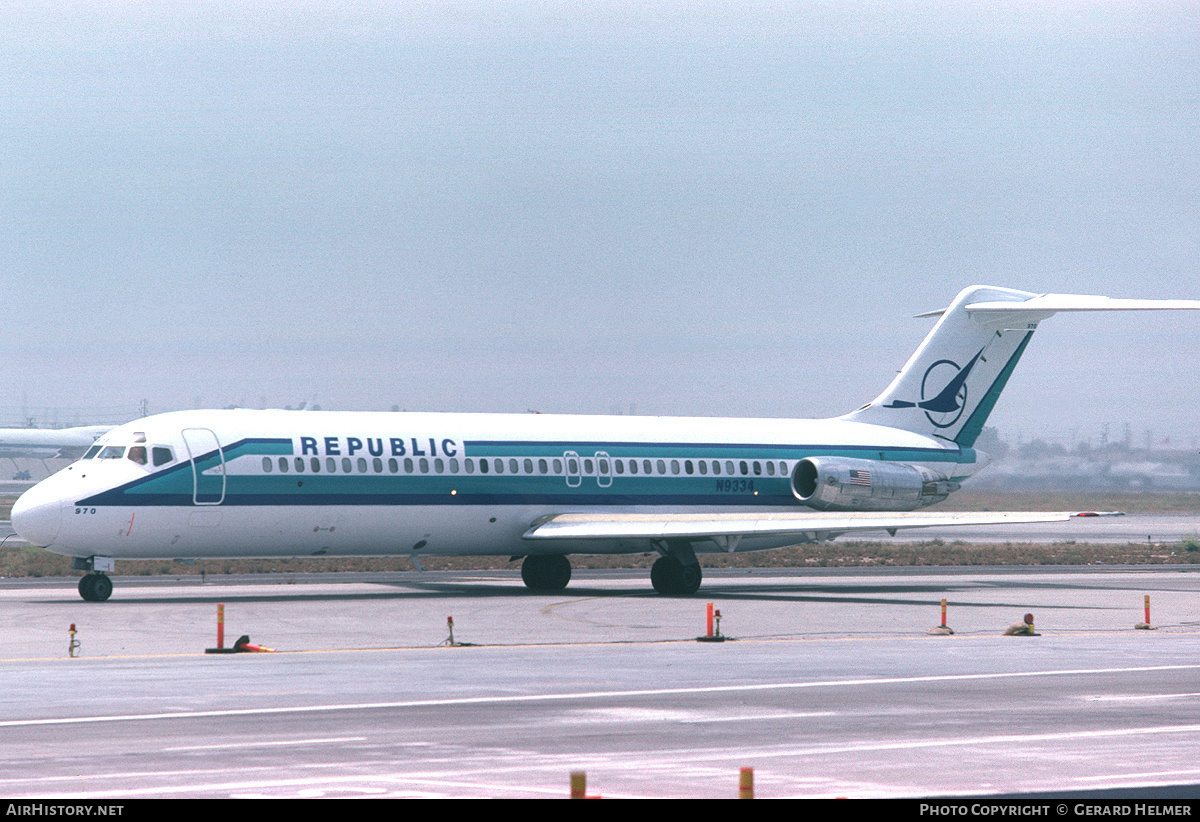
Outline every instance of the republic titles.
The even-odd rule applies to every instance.
[[[380,457],[384,456],[399,457],[458,457],[460,447],[455,439],[447,437],[410,437],[300,436],[300,456],[364,456]]]

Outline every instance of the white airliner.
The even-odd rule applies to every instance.
[[[117,558],[157,558],[409,555],[418,563],[422,555],[509,555],[523,558],[522,578],[532,590],[561,590],[570,580],[569,554],[660,553],[650,577],[659,593],[691,594],[702,582],[696,552],[749,551],[821,541],[849,532],[920,527],[1066,520],[1078,513],[918,513],[918,509],[943,500],[989,461],[972,446],[1039,321],[1059,311],[1200,309],[1200,300],[1116,300],[1097,296],[1037,294],[991,287],[968,287],[940,314],[941,318],[889,387],[873,402],[834,420],[798,420],[592,416],[224,410],[176,412],[148,417],[110,430],[77,462],[28,490],[13,507],[12,526],[28,542],[75,558],[83,599],[103,601],[112,593],[111,573]]]
[[[90,448],[99,437],[111,430],[113,425],[99,426],[86,426],[58,429],[16,428],[0,429],[0,458],[71,458],[78,459]]]

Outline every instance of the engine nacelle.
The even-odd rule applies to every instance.
[[[792,472],[791,485],[794,495],[803,503],[819,510],[903,511],[918,509],[943,500],[961,486],[926,469],[905,464],[861,459],[833,457],[810,457],[799,461]]]

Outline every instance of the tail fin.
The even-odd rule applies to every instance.
[[[1129,300],[1085,295],[1037,294],[988,286],[974,286],[962,290],[947,309],[918,316],[942,316],[895,379],[878,398],[842,419],[894,427],[950,440],[963,447],[972,447],[1039,322],[1060,311],[1200,309],[1200,300]]]

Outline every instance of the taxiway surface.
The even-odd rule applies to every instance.
[[[1199,783],[1200,720],[1200,573],[1186,566],[1163,568],[1026,568],[755,570],[710,571],[697,597],[673,598],[653,595],[644,571],[578,571],[570,589],[557,595],[528,594],[515,571],[240,577],[197,586],[195,577],[116,578],[116,593],[108,603],[82,603],[71,580],[3,581],[0,592],[8,623],[1,646],[0,792],[7,796],[112,799],[131,797],[347,796],[563,797],[571,770],[586,771],[589,793],[614,797],[736,797],[739,767],[754,767],[757,796],[949,796],[1132,789],[1149,797]],[[216,604],[225,603],[227,644],[241,633],[279,653],[214,656]],[[729,643],[700,643],[707,601],[719,608]],[[1039,637],[1000,636],[1027,611],[1034,614]],[[945,596],[955,636],[929,636]],[[67,659],[67,625],[79,628],[81,658]],[[1156,631],[1135,630],[1148,593]],[[445,647],[452,618],[459,647]]]

